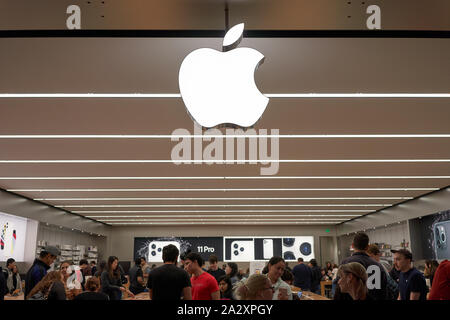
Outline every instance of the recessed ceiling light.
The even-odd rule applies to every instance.
[[[267,134],[249,135],[227,134],[226,138],[248,138],[254,136],[260,138],[277,138],[281,139],[285,138],[290,139],[345,139],[354,138],[358,139],[365,138],[416,138],[450,138],[450,134],[284,134]],[[189,134],[185,135],[167,134],[137,135],[0,135],[0,139],[157,139],[190,138],[223,138],[225,135],[213,134],[209,134],[205,133],[204,135],[193,135]]]
[[[450,162],[450,159],[269,159],[244,159],[238,161],[244,163],[301,163],[443,163]],[[133,159],[135,160],[0,160],[0,163],[9,164],[20,164],[25,163],[34,164],[57,163],[172,163],[176,162],[175,160],[157,159],[143,159],[139,160]],[[233,164],[237,161],[233,159],[231,160],[187,160],[186,163],[209,163],[224,164],[229,163]]]
[[[372,98],[450,98],[450,93],[265,93],[264,95],[269,98]],[[131,99],[136,98],[140,99],[145,98],[181,98],[181,94],[177,93],[1,93],[0,98],[129,98]]]
[[[244,200],[402,200],[413,199],[413,197],[320,197],[302,198],[298,197],[288,198],[266,198],[262,197],[256,198],[184,198],[172,198],[166,197],[168,198],[37,198],[33,200],[40,201],[52,200],[55,201],[120,201],[137,200],[160,201],[203,201],[230,200],[237,200],[235,201]]]
[[[235,213],[277,213],[314,212],[370,212],[367,210],[341,210],[337,209],[335,210],[134,210],[112,211],[95,210],[79,211],[74,211],[72,212],[80,214],[91,213]]]
[[[210,218],[225,217],[223,218],[229,217],[230,219],[236,217],[251,217],[255,218],[262,217],[300,217],[298,218],[305,217],[358,217],[362,215],[348,214],[341,214],[319,215],[315,214],[311,215],[264,215],[256,214],[254,215],[90,215],[85,217],[94,218],[205,218],[212,217]]]
[[[139,204],[117,205],[97,205],[55,205],[55,207],[60,208],[148,208],[172,208],[195,207],[219,207],[223,208],[234,207],[379,207],[390,206],[393,204],[187,204],[177,205],[171,204],[169,205],[165,204],[149,205]]]
[[[0,177],[0,180],[244,180],[267,179],[307,179],[305,180],[314,179],[450,179],[450,176],[233,176],[224,176],[218,177],[211,176],[177,177],[166,176],[164,177],[97,177],[94,176],[90,177]]]
[[[133,189],[130,188],[126,189],[9,189],[6,191],[15,192],[209,192],[230,192],[253,191],[430,191],[439,190],[439,188],[226,188],[222,189],[218,188],[166,188],[147,188]]]

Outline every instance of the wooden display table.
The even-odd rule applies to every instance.
[[[294,286],[291,286],[292,293],[297,295],[299,291],[302,291],[302,294],[301,300],[330,300],[330,299],[320,295],[313,293],[309,291],[303,291],[299,288]]]
[[[150,292],[144,292],[137,294],[134,298],[127,296],[129,297],[124,297],[123,300],[150,300],[149,293]]]
[[[24,300],[24,295],[23,293],[17,296],[15,296],[5,295],[4,298],[5,301],[9,300],[13,301],[11,300]]]
[[[321,290],[321,295],[325,297],[325,286],[330,285],[328,286],[332,286],[332,280],[328,280],[326,281],[322,281],[320,282]]]

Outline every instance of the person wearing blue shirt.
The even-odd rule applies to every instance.
[[[422,273],[415,268],[411,266],[412,258],[411,252],[405,249],[398,250],[391,250],[392,253],[394,253],[394,263],[397,269],[401,271],[399,279],[399,293],[398,300],[426,300],[427,293],[428,291],[425,279]]]
[[[303,258],[298,258],[298,264],[293,268],[292,273],[294,276],[294,286],[301,288],[301,289],[306,291],[310,291],[311,287],[312,274],[311,270],[308,266],[304,264],[304,262]]]

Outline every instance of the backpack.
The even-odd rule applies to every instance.
[[[387,299],[390,300],[396,300],[398,296],[399,292],[398,283],[391,277],[389,273],[387,273],[387,283],[386,287],[387,293]]]

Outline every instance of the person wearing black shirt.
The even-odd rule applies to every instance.
[[[220,290],[220,297],[221,299],[234,300],[233,294],[233,290],[231,281],[229,276],[225,275],[222,275],[218,280],[218,282]]]
[[[398,270],[402,271],[401,272],[399,280],[399,295],[398,300],[426,300],[428,290],[427,288],[425,279],[422,273],[415,268],[411,266],[412,258],[411,252],[405,249],[401,249],[399,250],[391,250],[392,253],[394,253],[394,263]]]
[[[4,275],[4,271],[3,273],[1,266],[0,268],[0,301],[4,300],[4,297],[7,292],[6,281]]]
[[[143,272],[141,268],[141,266],[143,261],[140,257],[135,260],[135,264],[129,271],[130,282],[130,286],[129,288],[131,292],[135,295],[145,291],[144,280]]]
[[[101,292],[99,292],[100,288],[100,282],[98,278],[97,277],[93,277],[89,279],[88,279],[86,283],[86,291],[82,293],[77,295],[74,299],[75,300],[104,300],[102,301],[109,300],[109,296]]]
[[[366,252],[369,245],[369,238],[366,233],[358,232],[353,239],[352,247],[355,252],[349,257],[343,260],[341,264],[346,264],[352,262],[359,262],[367,271],[369,268],[368,276],[369,282],[374,284],[374,286],[368,288],[368,292],[373,300],[387,300],[387,277],[382,265],[370,257]],[[341,292],[339,286],[337,286],[334,296],[334,300],[349,300],[352,298],[347,294]],[[338,284],[339,276],[332,282]],[[375,277],[379,277],[378,279],[374,279]]]
[[[118,258],[114,256],[109,256],[108,261],[105,271],[102,272],[101,277],[101,284],[102,292],[109,296],[110,300],[121,300],[122,294],[123,292],[127,292],[132,298],[135,295],[127,289],[122,285],[121,274],[119,270],[118,263]]]
[[[304,262],[303,258],[298,258],[298,264],[293,268],[292,272],[294,276],[294,286],[300,288],[305,291],[310,291],[311,289],[311,284],[312,274],[311,270],[308,266],[304,264]]]
[[[309,265],[311,269],[311,292],[318,294],[320,294],[320,283],[322,276],[320,267],[318,266],[316,260],[312,258],[309,264]]]
[[[26,298],[32,290],[36,285],[39,282],[44,278],[47,273],[48,269],[50,269],[50,265],[54,263],[58,255],[60,255],[60,250],[53,246],[46,246],[40,253],[39,258],[35,259],[32,266],[28,271],[26,275],[25,282],[25,290],[24,294]]]
[[[176,266],[177,258],[178,260],[179,251],[177,247],[173,245],[168,245],[163,248],[163,257],[164,265],[156,268],[150,272],[148,279],[147,286],[149,289],[149,295],[151,300],[180,300],[181,296],[185,300],[191,300],[192,298],[190,277],[186,271]]]
[[[211,255],[209,258],[209,269],[206,271],[209,273],[215,278],[218,283],[219,283],[219,278],[220,278],[226,274],[224,270],[218,268],[218,260],[216,256],[215,255]]]

